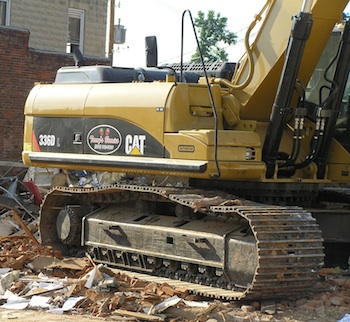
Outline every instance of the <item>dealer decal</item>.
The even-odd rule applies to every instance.
[[[87,143],[90,148],[95,152],[99,154],[112,154],[120,148],[122,142],[122,138],[120,133],[115,127],[105,124],[96,126],[89,131],[87,137]]]

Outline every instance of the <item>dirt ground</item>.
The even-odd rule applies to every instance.
[[[104,318],[95,317],[91,316],[87,316],[80,314],[71,314],[57,315],[49,313],[43,311],[29,310],[20,311],[16,310],[12,310],[0,309],[0,321],[15,321],[36,322],[40,321],[53,322],[71,322],[105,321]]]
[[[0,310],[0,321],[15,321],[36,322],[40,321],[53,322],[78,322],[101,321],[143,321],[115,316],[103,318],[84,315],[74,314],[54,315],[46,312],[30,311]],[[244,316],[239,315],[219,319],[212,318],[207,320],[208,322],[235,321],[271,321],[306,322],[316,321],[317,322],[328,322],[339,321],[339,314],[333,315],[331,314],[327,317],[322,318],[312,317],[307,313],[304,315],[298,312],[297,316],[293,315],[276,318],[274,316],[271,320],[270,318],[252,314]],[[174,321],[184,321],[180,315],[176,320],[174,316]]]
[[[191,294],[185,289],[178,289],[165,284],[147,282],[123,273],[112,274],[109,268],[95,266],[89,257],[77,258],[63,258],[61,253],[48,246],[43,246],[26,236],[0,236],[0,321],[51,322],[86,321],[128,321],[141,322],[145,321],[182,322],[273,322],[277,321],[294,322],[350,322],[350,268],[324,268],[319,271],[320,279],[314,290],[310,290],[310,294],[302,294],[296,298],[288,298],[273,300],[239,301],[222,301],[205,298]],[[83,298],[73,307],[57,314],[49,313],[47,308],[29,306],[24,309],[16,310],[1,307],[8,303],[3,293],[8,291],[28,301],[36,296],[48,298],[50,307],[62,308],[66,300],[72,298]],[[61,284],[60,289],[47,291],[39,286],[33,289],[33,285],[47,281]],[[154,310],[157,306],[170,300],[176,301],[160,311]],[[2,274],[1,269],[9,269],[8,274],[14,276],[8,283]],[[93,271],[97,274],[91,281],[91,285],[87,286]]]
[[[135,321],[194,322],[244,322],[259,321],[312,322],[334,322],[339,321],[346,322],[350,321],[350,269],[332,268],[324,268],[319,272],[320,280],[311,293],[296,297],[275,300],[237,301],[222,301],[205,298],[191,294],[186,289],[173,287],[165,283],[147,282],[117,270],[111,270],[103,265],[95,266],[88,257],[78,258],[63,258],[61,254],[50,247],[36,244],[26,236],[0,237],[0,269],[10,270],[4,275],[0,275],[0,295],[9,292],[30,304],[24,310],[13,310],[2,306],[8,304],[10,298],[0,297],[0,321],[51,321]],[[47,310],[53,307],[59,310],[64,307],[65,301],[81,298],[74,306],[57,314],[49,313]],[[31,300],[35,297],[43,297],[49,301],[47,306],[33,306]],[[60,286],[58,288],[46,290],[40,283]],[[157,306],[169,302],[173,303],[158,310]],[[11,276],[8,281],[5,276]]]
[[[320,310],[319,308],[311,309],[302,308],[298,307],[285,309],[272,315],[262,313],[258,311],[245,311],[244,306],[239,307],[239,305],[234,309],[218,312],[212,313],[205,318],[195,318],[201,315],[202,309],[184,308],[169,308],[166,313],[167,318],[158,320],[152,319],[147,320],[128,317],[124,317],[115,314],[105,317],[97,317],[81,313],[66,313],[62,315],[56,315],[42,311],[32,310],[22,310],[24,311],[0,309],[0,321],[17,321],[36,322],[40,321],[53,322],[66,322],[70,321],[77,322],[102,321],[181,321],[190,321],[225,322],[223,321],[231,322],[240,321],[244,322],[259,321],[266,321],[305,322],[331,322],[340,321],[343,317],[345,321],[346,314],[350,314],[350,309],[328,308]]]
[[[336,268],[321,270],[321,279],[317,287],[317,292],[291,299],[270,300],[249,302],[245,301],[232,301],[228,302],[215,300],[210,300],[196,296],[192,296],[183,291],[176,293],[181,297],[192,299],[194,303],[208,303],[207,307],[190,307],[181,301],[175,305],[171,306],[159,314],[146,315],[141,311],[151,303],[155,298],[157,302],[171,298],[171,287],[151,286],[154,291],[150,292],[150,284],[123,277],[123,280],[136,287],[128,289],[123,288],[121,281],[118,286],[107,291],[101,291],[95,288],[89,289],[80,289],[79,294],[83,294],[88,300],[71,310],[59,315],[46,312],[41,309],[12,310],[0,308],[0,321],[21,321],[32,322],[45,321],[60,322],[77,321],[81,322],[96,321],[131,321],[198,322],[241,322],[262,321],[309,322],[313,321],[320,322],[332,322],[344,320],[348,322],[350,317],[350,278],[349,271]],[[126,296],[122,304],[115,304],[115,295],[120,293],[121,289]],[[160,294],[161,288],[165,293],[157,299],[156,293]],[[18,287],[15,281],[12,285],[12,290]],[[106,300],[108,300],[109,306],[105,307]],[[133,295],[128,294],[133,289]]]

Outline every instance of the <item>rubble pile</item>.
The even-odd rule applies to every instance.
[[[293,299],[229,302],[207,299],[190,293],[185,289],[172,287],[165,283],[161,284],[151,283],[123,274],[119,271],[102,265],[95,265],[88,256],[81,258],[63,258],[60,252],[46,246],[39,245],[27,236],[0,236],[0,317],[2,310],[29,310],[44,310],[53,314],[76,314],[96,316],[104,320],[127,319],[127,321],[208,321],[212,322],[219,321],[339,321],[350,313],[350,272],[337,268],[326,268],[321,271],[321,280],[317,288],[318,292],[309,294],[303,298]]]
[[[0,236],[9,236],[13,235],[22,236],[27,234],[22,228],[19,223],[13,215],[12,211],[5,208],[1,208],[0,211]],[[35,217],[29,217],[28,215],[22,216],[22,222],[37,239],[40,239],[38,229],[38,216],[36,213]]]
[[[87,253],[83,258],[62,257],[62,253],[48,246],[41,245],[38,230],[38,215],[39,203],[35,203],[35,198],[41,195],[29,185],[32,190],[29,194],[22,186],[12,179],[6,179],[0,201],[0,320],[7,315],[2,312],[28,312],[28,310],[39,310],[48,314],[85,315],[91,316],[107,321],[165,321],[174,322],[178,321],[215,322],[226,321],[230,322],[271,321],[310,321],[331,322],[335,321],[350,322],[350,271],[338,268],[325,268],[320,271],[320,281],[316,288],[303,296],[298,298],[271,300],[243,301],[222,301],[200,297],[199,295],[191,294],[186,289],[174,287],[157,278],[154,282],[147,282],[139,278],[135,278],[133,274],[94,263]],[[100,183],[100,179],[87,181],[84,173],[77,177],[81,185]],[[67,184],[67,174],[59,173],[54,180],[61,180],[63,184]],[[10,195],[10,191],[16,191],[16,195]],[[108,181],[116,179],[108,177]]]
[[[5,268],[9,267],[15,269],[23,269],[24,265],[28,263],[41,254],[58,258],[62,258],[62,254],[58,251],[53,250],[51,247],[46,247],[39,245],[35,243],[27,236],[2,236],[0,239],[0,267]]]

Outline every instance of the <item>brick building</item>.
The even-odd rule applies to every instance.
[[[52,0],[48,1],[38,0],[22,1],[24,0],[0,0],[0,25],[11,26],[30,30],[29,47],[44,50],[71,53],[77,47],[86,55],[104,57],[106,50],[107,10],[108,0]]]
[[[25,101],[28,94],[35,82],[53,82],[57,70],[62,66],[74,65],[72,54],[65,52],[75,47],[67,44],[67,23],[69,19],[69,9],[71,5],[79,4],[81,9],[85,4],[85,17],[89,17],[89,13],[100,0],[62,0],[42,1],[0,0],[0,160],[17,160],[21,158],[23,135],[24,117],[23,113]],[[36,31],[35,20],[42,18],[41,20],[50,19],[54,16],[40,11],[40,15],[32,18],[31,24],[16,26],[12,23],[20,19],[15,17],[17,3],[26,4],[21,10],[29,10],[28,4],[38,4],[43,5],[52,4],[56,11],[58,4],[66,3],[70,6],[65,9],[66,23],[62,27],[66,36],[63,42],[56,39],[51,46],[49,41],[45,41]],[[98,49],[102,46],[103,50],[94,51],[92,44],[90,52],[88,40],[84,41],[84,54],[88,64],[102,64],[109,65],[110,61],[105,58],[106,24],[104,17],[101,23],[104,31],[103,40],[99,40]],[[46,39],[53,37],[48,29]],[[85,31],[90,30],[85,19]],[[107,4],[103,9],[107,12]],[[106,4],[108,0],[100,2]],[[11,4],[11,11],[7,10]],[[62,33],[59,31],[55,37]],[[26,25],[29,28],[23,29]],[[9,19],[9,11],[11,14]]]

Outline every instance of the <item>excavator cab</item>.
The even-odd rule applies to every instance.
[[[317,111],[317,107],[324,98],[325,93],[329,85],[329,79],[335,76],[334,74],[340,46],[342,35],[344,31],[345,24],[345,20],[337,24],[334,28],[321,57],[309,82],[306,89],[306,100],[308,108],[308,117],[315,122]],[[340,104],[338,117],[335,126],[335,131],[334,136],[337,141],[339,141],[346,150],[350,152],[350,102],[349,98],[350,94],[350,82],[349,75],[344,74],[344,77],[347,77],[343,94]]]

